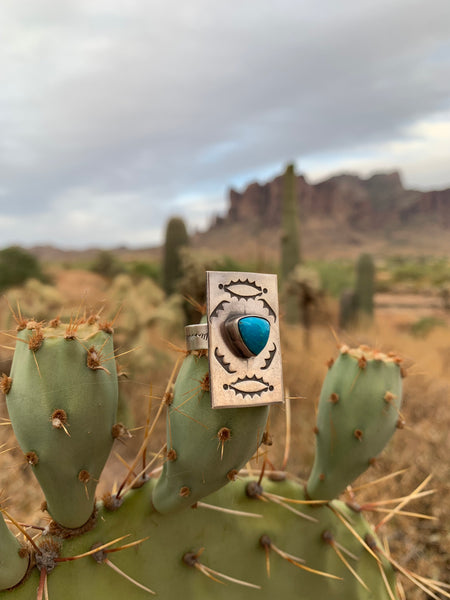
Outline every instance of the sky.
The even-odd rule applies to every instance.
[[[49,244],[69,249],[93,247],[146,247],[161,244],[169,216],[183,216],[191,232],[207,227],[215,214],[226,214],[228,188],[243,189],[252,181],[264,182],[281,173],[288,161],[312,183],[343,171],[366,177],[376,171],[401,170],[405,187],[424,190],[450,187],[450,0],[138,0],[0,0],[0,247],[18,243],[26,247]]]

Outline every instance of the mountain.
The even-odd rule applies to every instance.
[[[328,220],[354,228],[374,228],[381,229],[394,223],[403,226],[410,224],[419,217],[441,225],[445,229],[450,229],[450,189],[438,191],[423,192],[404,189],[399,172],[376,174],[367,179],[363,179],[356,175],[345,174],[336,176],[316,184],[309,184],[303,175],[297,176],[297,192],[300,214],[305,226],[310,219],[318,218]],[[224,222],[230,223],[258,219],[265,227],[277,227],[280,223],[283,181],[283,177],[279,176],[266,184],[252,183],[242,192],[231,189],[229,193],[229,210]]]
[[[365,249],[384,253],[388,252],[401,253],[406,252],[430,254],[450,252],[450,189],[427,192],[405,189],[399,171],[389,173],[378,173],[366,179],[352,174],[338,175],[316,184],[310,184],[304,175],[297,175],[297,194],[303,239],[304,253],[312,258],[327,255],[352,255]],[[262,239],[278,240],[281,215],[283,179],[281,175],[266,183],[253,182],[240,192],[231,188],[229,192],[229,205],[227,214],[216,219],[209,231],[196,237],[199,246],[220,246],[227,241],[232,254],[238,252],[234,244],[247,253],[255,243],[260,244]]]

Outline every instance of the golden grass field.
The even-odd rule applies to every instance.
[[[357,501],[372,501],[404,496],[415,489],[428,475],[433,475],[426,489],[436,490],[433,494],[412,502],[405,510],[428,514],[433,520],[401,516],[393,518],[384,531],[392,552],[404,566],[423,575],[450,583],[450,483],[450,315],[441,311],[437,316],[444,322],[423,337],[412,336],[409,327],[419,316],[412,307],[399,309],[391,305],[377,310],[374,324],[368,329],[336,333],[337,306],[335,301],[327,300],[325,310],[327,318],[313,327],[309,345],[305,346],[301,327],[281,327],[284,362],[284,382],[289,395],[292,412],[288,470],[303,478],[307,477],[313,459],[315,410],[328,359],[337,354],[338,342],[354,345],[367,344],[384,351],[394,350],[403,357],[407,375],[404,381],[404,403],[402,411],[406,424],[395,436],[374,467],[356,482],[356,487],[397,471],[403,472],[394,477],[356,492]],[[150,319],[136,349],[134,340],[121,336],[118,353],[134,350],[121,358],[121,365],[132,374],[121,385],[121,419],[132,429],[145,421],[150,393],[154,396],[151,415],[155,414],[173,364],[183,347],[182,327],[175,331],[163,329]],[[19,521],[45,523],[46,518],[39,508],[43,497],[17,445],[2,400],[0,414],[3,420],[0,432],[2,446],[0,487],[6,505]],[[56,271],[55,288],[64,300],[63,313],[73,317],[82,307],[97,310],[104,305],[104,316],[113,317],[119,305],[109,298],[109,284],[99,276],[83,270]],[[142,432],[137,429],[127,446],[117,442],[100,483],[100,494],[124,476],[126,469],[115,454],[130,462]],[[274,443],[268,456],[275,467],[280,469],[285,453],[286,409],[282,406],[273,410],[269,424]],[[13,334],[13,323],[6,300],[1,302],[0,317],[3,329]],[[120,333],[122,326],[130,330],[127,313],[130,309],[125,300],[114,328]],[[161,421],[150,449],[157,452],[165,440],[165,425]],[[402,579],[409,600],[426,599],[425,594]],[[8,371],[12,351],[2,347],[0,357],[2,371]],[[384,513],[373,512],[368,518],[375,524],[383,517]],[[13,339],[3,336],[2,346],[14,346]]]

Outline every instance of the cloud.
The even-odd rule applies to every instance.
[[[401,168],[405,172],[404,185],[412,189],[438,189],[448,187],[450,182],[445,166],[450,163],[450,111],[431,119],[422,120],[407,128],[404,138],[373,145],[361,145],[346,153],[333,153],[313,155],[304,161],[302,166],[308,175],[309,181],[313,183],[339,172],[356,172],[366,177],[377,171],[390,171]]]
[[[211,213],[224,205],[217,201],[229,185],[281,167],[289,159],[336,155],[345,158],[363,147],[375,153],[389,149],[398,160],[417,136],[413,128],[418,123],[429,123],[449,109],[448,82],[450,55],[450,5],[447,0],[405,0],[389,1],[323,0],[319,5],[303,0],[258,0],[258,4],[233,0],[223,3],[194,0],[182,4],[173,0],[121,3],[117,0],[37,0],[27,7],[13,0],[3,0],[0,10],[4,52],[0,57],[0,71],[6,85],[0,86],[0,181],[4,192],[0,199],[1,210],[26,228],[25,215],[42,220],[51,213],[80,228],[80,212],[110,203],[109,226],[118,242],[134,244],[161,229],[181,198],[203,198]],[[419,170],[429,183],[431,170],[442,180],[444,163],[438,161]],[[107,233],[90,228],[93,242],[106,243]],[[133,198],[133,208],[129,214],[120,198]],[[58,202],[67,207],[68,197],[78,210],[59,210]],[[61,244],[61,238],[48,229],[49,241]],[[86,232],[78,238],[83,245],[92,241]],[[128,217],[135,219],[134,231]]]

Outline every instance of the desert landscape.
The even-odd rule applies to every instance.
[[[347,490],[348,499],[356,497],[359,504],[373,503],[369,519],[375,524],[386,515],[384,500],[406,497],[426,480],[429,493],[408,503],[405,514],[397,514],[382,530],[383,539],[394,556],[400,557],[403,567],[448,584],[450,545],[448,499],[449,493],[450,362],[449,311],[450,260],[436,247],[444,248],[449,236],[435,237],[425,256],[422,246],[408,242],[400,254],[388,252],[383,230],[370,232],[375,243],[355,244],[350,223],[346,221],[344,241],[335,252],[335,238],[322,237],[330,223],[320,226],[321,247],[310,246],[315,226],[306,220],[302,227],[302,263],[315,277],[314,298],[306,337],[304,322],[289,323],[285,311],[285,295],[281,295],[283,373],[287,404],[272,408],[269,431],[274,443],[263,451],[254,468],[260,468],[264,458],[274,469],[286,469],[305,481],[311,468],[314,451],[314,430],[318,398],[329,359],[336,356],[342,344],[350,347],[369,346],[386,353],[392,351],[401,356],[404,375],[404,401],[399,418],[399,429],[374,466]],[[118,485],[142,440],[142,426],[156,415],[175,361],[184,351],[184,328],[188,318],[199,318],[204,299],[205,270],[225,270],[257,272],[280,272],[276,244],[262,244],[263,230],[248,239],[254,250],[243,259],[242,248],[233,243],[235,233],[247,223],[243,216],[237,223],[215,223],[209,231],[196,234],[184,250],[181,275],[174,293],[166,295],[161,284],[165,248],[136,251],[59,252],[55,249],[34,249],[32,253],[39,261],[44,278],[27,278],[21,285],[4,288],[0,309],[2,340],[0,355],[2,372],[9,374],[17,322],[23,316],[39,322],[57,317],[73,323],[91,313],[113,322],[117,360],[121,374],[119,415],[130,436],[124,443],[116,443],[99,484],[98,497]],[[2,493],[19,521],[45,526],[47,516],[39,510],[43,496],[16,442],[4,407],[1,403]],[[375,259],[373,313],[370,319],[352,321],[342,327],[340,295],[355,284],[356,256],[370,248]],[[399,576],[408,599],[425,599],[424,593],[403,576]],[[165,426],[162,418],[154,432],[151,447],[154,453],[164,444]],[[281,236],[279,225],[268,228],[274,238]],[[245,217],[253,224],[256,212]],[[434,237],[422,229],[423,239]],[[412,231],[407,224],[403,234]]]

